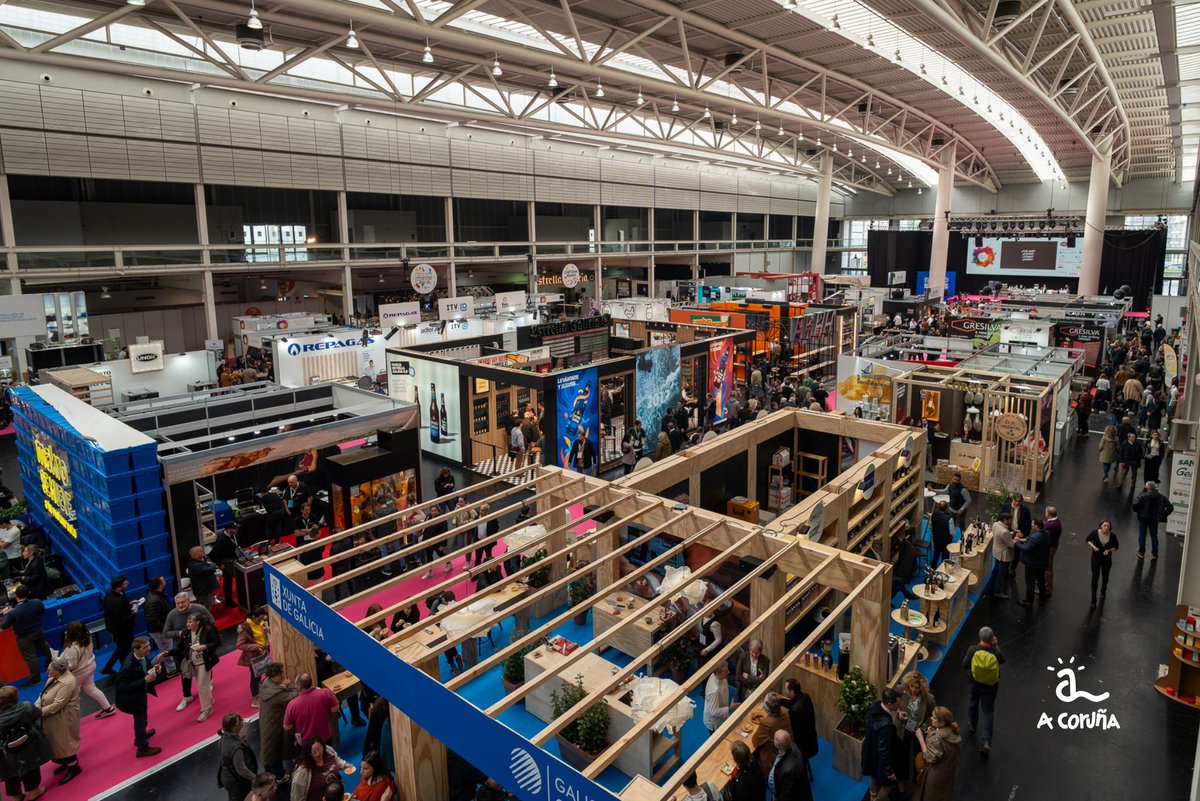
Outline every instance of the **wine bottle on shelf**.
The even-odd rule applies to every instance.
[[[932,623],[936,628],[940,620],[941,614],[941,609],[939,608],[935,611]]]
[[[430,440],[435,443],[440,442],[440,415],[438,410],[436,384],[431,381],[431,398],[429,414],[429,432]]]

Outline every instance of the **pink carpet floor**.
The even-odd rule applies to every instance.
[[[181,713],[174,710],[181,697],[180,680],[176,677],[157,686],[157,697],[149,696],[149,726],[157,730],[150,743],[164,750],[156,757],[137,759],[135,754],[132,718],[123,712],[99,721],[92,714],[81,721],[81,745],[79,757],[84,772],[69,785],[59,788],[56,780],[47,782],[46,799],[90,799],[192,748],[217,734],[224,714],[235,711],[247,718],[258,712],[250,706],[248,668],[237,666],[238,651],[223,656],[214,672],[214,714],[202,724],[195,721],[200,712],[198,698]],[[43,781],[50,779],[50,764],[43,768]],[[201,797],[209,797],[207,787]],[[105,693],[113,700],[110,690]]]

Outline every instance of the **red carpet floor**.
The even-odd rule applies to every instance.
[[[248,669],[237,665],[238,651],[223,656],[214,672],[214,713],[205,723],[196,723],[200,711],[198,698],[181,713],[174,710],[181,697],[180,680],[176,677],[157,686],[158,697],[149,697],[149,725],[157,731],[150,743],[163,749],[162,753],[152,758],[135,759],[132,718],[123,712],[99,721],[92,715],[81,720],[81,745],[79,757],[84,772],[70,784],[60,788],[55,781],[48,783],[47,799],[90,799],[186,751],[217,734],[223,714],[235,711],[247,718],[258,712],[250,706],[249,678]],[[210,790],[216,791],[215,785],[202,791],[197,797],[212,797]],[[44,779],[49,777],[50,765],[42,769]],[[105,692],[112,699],[111,690]]]

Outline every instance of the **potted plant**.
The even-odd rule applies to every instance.
[[[1001,512],[1011,506],[1012,498],[1012,491],[1007,487],[1002,485],[987,492],[985,504],[985,513],[986,517],[985,522],[989,522],[995,518]]]
[[[857,781],[861,780],[861,753],[868,713],[876,698],[876,688],[864,676],[860,667],[855,666],[843,677],[835,705],[844,715],[832,732],[834,750],[833,763],[835,768]]]
[[[671,673],[671,678],[677,684],[682,685],[692,673],[693,662],[699,655],[700,648],[697,640],[690,634],[686,634],[669,646],[664,652],[663,657]]]
[[[568,584],[568,591],[569,605],[575,607],[594,595],[596,591],[596,583],[594,573],[590,573],[574,580]],[[585,609],[575,614],[573,620],[576,625],[586,625],[589,611]],[[582,562],[577,566],[577,570],[586,566],[588,562]]]
[[[525,681],[525,656],[533,651],[543,643],[544,637],[515,651],[504,660],[502,668],[501,681],[506,693],[511,693]],[[509,639],[510,645],[518,641],[528,633],[515,628]]]
[[[536,570],[527,577],[528,586],[532,589],[542,588],[548,584],[550,575],[550,566],[547,565],[542,568]],[[549,554],[548,550],[544,548],[540,548],[531,554],[521,556],[520,561],[520,568],[522,569],[546,559]]]
[[[604,701],[598,701],[578,715],[556,735],[561,755],[565,762],[582,772],[605,748],[610,720],[608,708]],[[583,685],[582,674],[578,674],[574,683],[565,683],[551,694],[552,718],[557,719],[579,704],[588,694]]]

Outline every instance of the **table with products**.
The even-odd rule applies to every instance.
[[[418,631],[404,642],[395,653],[403,653],[408,661],[421,661],[420,656],[409,650],[414,645],[435,656],[443,650],[449,634],[440,623],[430,625],[424,622],[418,624]],[[470,605],[485,599],[496,598],[495,613],[501,613],[529,593],[529,586],[523,582],[518,581],[495,590],[487,590],[479,594],[470,596],[461,603],[456,603],[451,609],[465,611]],[[461,642],[461,654],[465,665],[470,667],[478,663],[478,638],[489,636],[490,628]],[[529,610],[521,610],[514,614],[517,628],[522,631],[529,631]],[[424,658],[428,658],[430,654],[425,652]]]
[[[548,645],[536,649],[525,656],[525,678],[527,682],[548,671],[555,673],[555,678],[545,681],[528,694],[524,700],[526,711],[546,723],[553,721],[551,694],[579,676],[586,693],[609,681],[618,668],[615,664],[594,653],[588,653],[572,664],[564,665],[568,657]],[[629,776],[645,776],[656,781],[682,760],[682,735],[669,736],[650,730],[626,745],[612,765]],[[638,722],[629,703],[627,690],[621,686],[603,697],[610,714],[608,741],[615,742],[629,732]]]
[[[652,649],[655,634],[661,625],[657,608],[648,612],[645,610],[654,602],[628,592],[618,592],[600,599],[592,609],[593,635],[596,640],[633,658],[636,658]],[[629,616],[635,616],[635,622],[624,627],[621,631],[609,634],[610,630],[627,620]]]
[[[952,543],[948,547],[948,551],[951,555],[960,554],[960,564],[971,572],[969,586],[975,587],[985,580],[992,565],[993,557],[993,537],[990,527],[984,526],[981,540],[973,542],[970,553],[962,553],[964,540]],[[968,534],[975,538],[980,538],[980,527],[972,523],[964,533],[964,539]]]
[[[918,627],[928,641],[945,646],[949,644],[950,635],[957,630],[967,611],[971,571],[961,566],[956,568],[948,561],[939,565],[938,572],[947,575],[946,586],[941,598],[924,602],[925,613],[929,622],[923,627]],[[913,592],[923,589],[923,585],[918,585]]]

